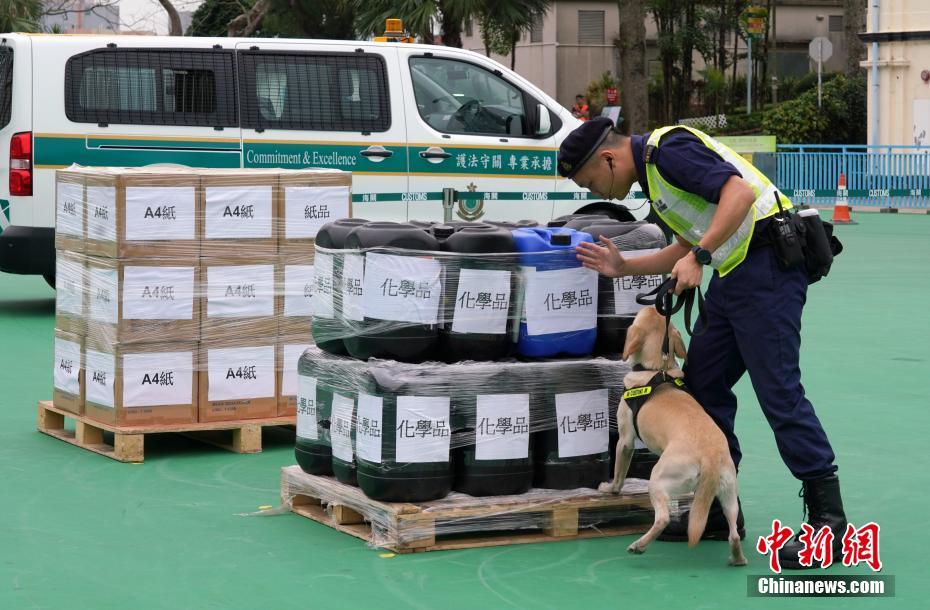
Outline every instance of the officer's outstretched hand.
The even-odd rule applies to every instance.
[[[588,242],[582,242],[576,249],[577,258],[582,262],[584,266],[608,277],[619,277],[623,275],[626,262],[615,244],[604,236],[599,239],[604,244],[603,246]]]
[[[680,294],[687,289],[700,286],[702,282],[703,271],[703,267],[696,259],[691,252],[677,261],[670,274],[672,278],[677,280],[675,294]]]

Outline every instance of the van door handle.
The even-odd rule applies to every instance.
[[[367,149],[360,151],[361,155],[368,158],[379,159],[385,159],[390,157],[394,154],[392,150],[388,150],[381,146],[373,145]]]
[[[436,147],[431,147],[426,150],[419,153],[419,156],[424,159],[435,159],[440,160],[447,159],[454,156],[450,153],[445,152],[442,148]]]

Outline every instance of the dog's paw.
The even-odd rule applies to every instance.
[[[748,563],[745,557],[733,558],[732,556],[729,560],[729,565],[736,567],[746,566]]]
[[[645,553],[645,548],[640,546],[633,542],[627,549],[628,553],[637,555]]]
[[[598,487],[598,491],[604,493],[608,493],[617,494],[620,490],[614,486],[612,481],[602,482]]]

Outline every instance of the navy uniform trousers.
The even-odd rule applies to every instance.
[[[746,259],[724,278],[714,272],[706,297],[707,324],[705,334],[695,334],[691,339],[685,371],[687,382],[694,396],[725,434],[734,463],[739,467],[741,450],[733,428],[738,401],[731,389],[744,374],[748,372],[759,403],[774,433],[777,446],[783,460],[793,475],[799,480],[817,480],[836,472],[832,448],[811,404],[805,396],[799,364],[801,317],[808,285],[804,268],[782,269],[771,246],[762,246],[749,252]]]

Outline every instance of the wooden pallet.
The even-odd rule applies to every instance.
[[[258,453],[262,451],[262,428],[268,426],[294,426],[296,421],[294,416],[279,417],[263,419],[181,424],[134,426],[116,426],[100,422],[62,410],[54,406],[51,401],[38,401],[37,431],[118,461],[138,463],[144,462],[145,435],[168,433],[177,433],[238,453]],[[73,419],[76,427],[73,431],[65,428],[65,418]],[[113,441],[108,443],[104,433],[111,433]]]
[[[282,501],[291,507],[292,512],[397,553],[406,553],[606,537],[643,533],[649,528],[654,517],[647,493],[615,495],[589,490],[558,491],[552,490],[533,490],[530,494],[484,498],[475,498],[461,494],[454,494],[443,500],[423,503],[389,503],[370,500],[358,488],[340,483],[333,478],[305,474],[296,466],[282,468]],[[638,517],[635,523],[614,524],[606,523],[585,527],[581,524],[598,521],[591,516],[595,511],[615,522],[621,517]]]

